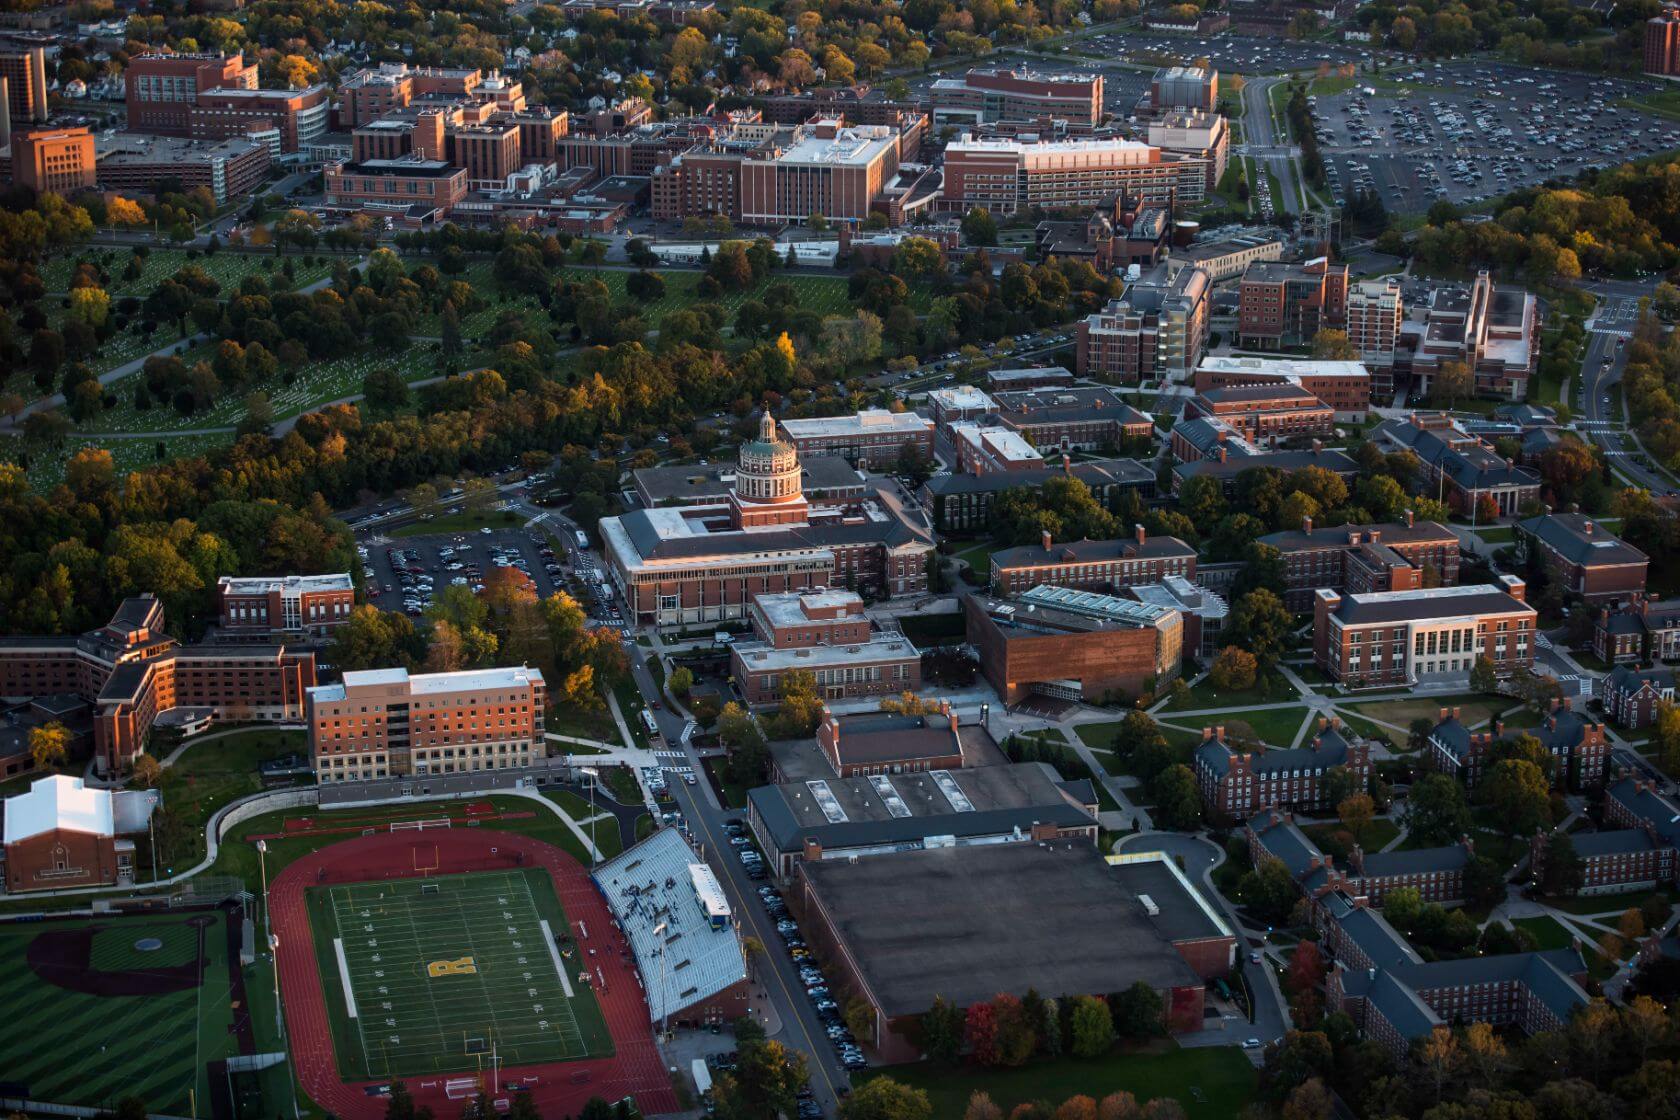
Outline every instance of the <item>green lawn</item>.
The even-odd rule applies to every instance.
[[[942,1118],[962,1117],[972,1093],[983,1090],[1006,1115],[1019,1104],[1043,1100],[1054,1106],[1079,1093],[1099,1099],[1112,1092],[1128,1091],[1141,1103],[1160,1096],[1177,1099],[1192,1120],[1231,1120],[1256,1094],[1257,1072],[1246,1056],[1236,1047],[1181,1049],[1170,1043],[1159,1043],[1139,1052],[1117,1051],[1099,1062],[1069,1058],[1034,1062],[1018,1069],[982,1070],[965,1066],[955,1069],[931,1062],[892,1067],[864,1076],[886,1076],[926,1091],[933,1105],[933,1115]]]
[[[210,1097],[206,1063],[238,1054],[231,998],[226,916],[217,910],[206,915],[165,915],[0,925],[0,1005],[8,1010],[0,1020],[0,1054],[6,1054],[6,1078],[29,1085],[32,1098],[55,1103],[103,1108],[119,1097],[137,1095],[150,1111],[187,1117],[196,1098],[202,1111]],[[55,943],[74,958],[84,949],[74,942],[85,938],[85,964],[62,977],[69,985],[91,972],[127,972],[178,967],[185,971],[181,990],[124,996],[91,994],[47,979],[26,961],[31,942]],[[274,1048],[273,1018],[253,1016],[259,1051]],[[144,953],[135,947],[144,939],[157,939],[162,947]],[[186,923],[201,916],[210,923],[201,930]],[[245,975],[247,986],[256,986],[255,969]],[[266,1102],[277,1113],[280,1101]]]
[[[392,530],[389,535],[396,537],[411,537],[478,532],[481,528],[512,527],[521,523],[521,517],[510,511],[500,511],[487,508],[480,510],[465,510],[458,514],[442,514],[427,520],[416,521]],[[551,726],[549,730],[561,730]]]
[[[1478,528],[1475,533],[1486,543],[1511,543],[1514,539],[1514,529],[1509,526],[1498,526],[1489,528]]]
[[[918,648],[925,649],[931,646],[960,643],[965,639],[966,627],[964,615],[959,612],[944,614],[907,615],[900,618],[900,627],[905,636]]]
[[[1565,926],[1549,915],[1528,918],[1514,919],[1512,923],[1515,927],[1525,930],[1534,937],[1540,950],[1550,950],[1567,948],[1571,945],[1575,935]]]
[[[594,708],[581,709],[572,704],[564,703],[550,705],[544,724],[547,731],[589,739],[600,742],[618,743],[617,727],[603,701]],[[590,749],[577,744],[559,743],[555,749],[564,749],[566,753],[586,752],[599,753],[599,749]]]
[[[657,329],[663,316],[701,301],[697,289],[703,273],[697,270],[655,269],[666,280],[666,293],[656,301],[639,301],[628,295],[626,285],[633,272],[620,268],[594,269],[574,266],[554,271],[554,278],[581,282],[599,279],[607,287],[614,303],[630,306],[641,315],[649,330]],[[722,293],[714,299],[732,315],[748,300],[761,297],[771,285],[785,281],[797,292],[799,306],[822,314],[850,315],[853,310],[849,297],[847,277],[838,275],[812,275],[777,271],[748,291]],[[523,293],[505,293],[495,279],[492,262],[476,261],[460,277],[485,299],[485,306],[461,319],[462,334],[475,338],[489,328],[504,310],[534,311],[541,309],[535,298]],[[435,335],[441,331],[441,320],[435,316],[422,319],[416,333]],[[926,293],[912,293],[911,304],[924,312],[930,299]],[[425,258],[415,257],[410,263],[423,262]]]
[[[169,826],[158,836],[160,861],[167,867],[191,866],[204,856],[204,826],[217,809],[237,799],[264,789],[258,763],[294,754],[308,754],[307,740],[302,732],[255,728],[235,735],[189,745],[175,763],[164,770],[158,784]],[[141,845],[140,862],[146,862],[145,845]]]
[[[1107,752],[1113,751],[1115,741],[1121,729],[1122,721],[1078,725],[1073,729],[1081,742],[1092,749]]]
[[[276,420],[293,417],[332,401],[360,394],[367,375],[379,368],[394,367],[409,382],[437,376],[436,357],[429,344],[417,344],[399,353],[372,350],[325,361],[311,362],[298,371],[288,385],[284,372],[265,380],[227,391],[210,407],[185,415],[165,401],[155,400],[144,411],[135,407],[135,393],[139,372],[107,386],[116,403],[77,428],[85,432],[174,431],[236,425],[246,415],[245,398],[251,392],[266,392]],[[204,344],[182,358],[188,364],[213,357],[214,348]]]
[[[1671,890],[1661,890],[1654,892],[1633,892],[1554,899],[1547,899],[1547,904],[1557,909],[1576,915],[1618,914],[1630,908],[1636,908],[1654,895],[1663,899],[1671,905],[1680,899],[1680,895]]]
[[[1392,821],[1385,818],[1374,820],[1357,839],[1362,849],[1368,853],[1380,851],[1399,834],[1399,827]],[[1316,842],[1320,848],[1345,859],[1347,853],[1344,846],[1335,837],[1347,830],[1338,822],[1306,826],[1302,830]]]
[[[1246,740],[1255,739],[1271,747],[1286,749],[1291,747],[1310,711],[1303,706],[1278,709],[1259,709],[1237,715],[1208,716],[1205,722],[1211,725],[1225,727],[1228,739]]]
[[[75,266],[83,261],[93,261],[110,274],[106,291],[115,299],[129,295],[145,297],[162,281],[174,275],[185,264],[196,265],[221,284],[220,298],[225,298],[247,275],[258,274],[268,280],[271,290],[306,286],[331,275],[333,257],[288,255],[278,259],[270,253],[256,254],[221,252],[213,254],[177,249],[153,248],[146,257],[140,277],[130,281],[122,276],[132,254],[128,248],[90,249],[81,252],[49,256],[41,268],[42,281],[50,294],[67,290]],[[293,280],[284,284],[283,266],[288,260],[293,266]]]
[[[1163,710],[1163,714],[1171,712],[1192,712],[1210,709],[1247,707],[1255,704],[1276,703],[1296,700],[1300,694],[1280,675],[1261,678],[1251,689],[1219,691],[1207,677],[1192,687],[1184,703],[1170,702]]]
[[[1472,728],[1511,707],[1511,699],[1504,697],[1492,697],[1477,695],[1461,695],[1449,697],[1420,699],[1393,699],[1344,705],[1361,714],[1406,729],[1413,719],[1437,720],[1441,709],[1459,708],[1461,721]]]
[[[997,548],[995,542],[988,540],[971,545],[953,554],[953,559],[966,563],[977,575],[989,580],[990,570],[990,556]]]

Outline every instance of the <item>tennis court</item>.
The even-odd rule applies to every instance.
[[[503,1067],[611,1055],[611,1043],[547,874],[533,869],[442,875],[320,887],[309,890],[310,914],[340,1069],[350,1079],[489,1070],[493,1062]],[[416,845],[416,870],[427,871]]]

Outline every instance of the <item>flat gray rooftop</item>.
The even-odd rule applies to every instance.
[[[1201,986],[1202,981],[1157,929],[1141,904],[1089,844],[1062,841],[1043,847],[1030,842],[898,852],[856,860],[808,861],[800,866],[838,936],[845,940],[870,989],[888,1017],[924,1013],[939,996],[962,1008],[1004,992],[1067,995],[1116,993],[1141,980],[1160,990]]]

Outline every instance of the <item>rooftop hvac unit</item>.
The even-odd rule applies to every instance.
[[[1160,916],[1160,908],[1152,899],[1148,894],[1139,894],[1138,899],[1143,905],[1147,913],[1152,917]]]

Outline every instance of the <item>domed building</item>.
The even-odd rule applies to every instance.
[[[733,524],[737,528],[746,529],[780,525],[805,524],[811,511],[802,491],[801,469],[796,449],[778,435],[776,421],[767,410],[762,418],[757,438],[742,444],[739,453],[735,487],[729,498]]]
[[[920,509],[906,506],[890,482],[849,467],[850,482],[839,493],[818,491],[815,503],[806,495],[799,449],[767,412],[755,436],[741,445],[731,489],[713,499],[644,507],[600,522],[609,575],[624,598],[631,625],[688,626],[743,619],[754,596],[836,587],[881,598],[926,590],[928,559],[934,548],[933,529]]]

